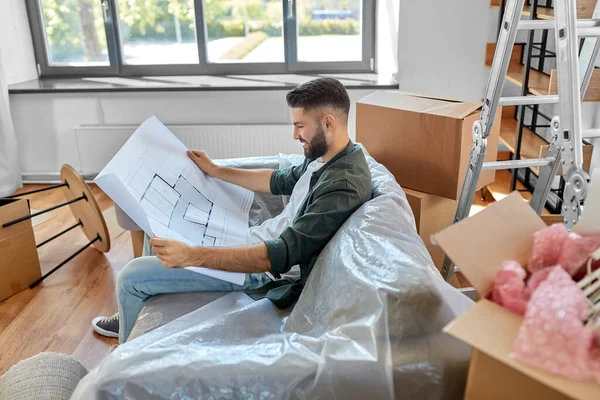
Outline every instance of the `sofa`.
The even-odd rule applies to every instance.
[[[394,398],[450,399],[463,397],[470,355],[469,347],[442,333],[442,328],[473,303],[442,279],[415,228],[414,218],[403,191],[386,168],[367,155],[373,183],[373,196],[345,222],[321,253],[300,298],[294,306],[282,311],[267,300],[253,301],[243,293],[191,293],[157,296],[149,300],[140,314],[129,340],[115,350],[80,382],[72,399],[218,399],[222,398],[265,399],[390,399]],[[286,197],[256,194],[250,213],[250,225],[256,224],[279,213],[286,204]],[[220,161],[227,165],[245,168],[282,168],[301,162],[300,156],[277,156]],[[118,220],[127,230],[137,228],[121,213]]]

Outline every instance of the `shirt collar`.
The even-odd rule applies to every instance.
[[[339,159],[351,153],[354,149],[354,143],[350,139],[348,143],[348,144],[343,150],[336,154],[333,158],[323,165],[320,169],[313,173],[313,177],[318,178],[323,172],[325,170],[332,164]]]

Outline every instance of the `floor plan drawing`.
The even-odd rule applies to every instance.
[[[176,231],[191,242],[197,242],[201,240],[202,245],[213,247],[217,242],[217,237],[206,234],[214,204],[188,182],[184,176],[179,176],[172,187],[160,174],[155,174],[146,190],[141,197],[141,204],[144,210],[166,228]]]
[[[244,244],[246,236],[249,208],[253,198],[253,192],[207,176],[186,156],[187,148],[163,125],[157,119],[145,121],[99,175],[98,180],[105,174],[116,173],[121,179],[145,214],[152,233],[157,236],[179,240],[191,245],[214,246],[226,246]]]
[[[140,126],[96,178],[95,181],[136,224],[150,236],[173,239],[195,246],[233,246],[247,244],[248,216],[253,197],[252,191],[206,176],[187,155],[187,147],[155,117],[151,117]],[[189,267],[197,272],[242,284],[245,278],[245,274],[234,274],[195,267]]]
[[[212,187],[210,178],[203,176],[195,165],[190,166],[182,163],[179,154],[172,154],[159,149],[147,149],[138,159],[124,179],[125,184],[130,188],[146,214],[154,234],[161,237],[169,237],[191,244],[207,246],[218,246],[240,244],[236,240],[241,238],[232,227],[242,218],[247,229],[247,216],[244,215],[231,219],[231,214],[247,214],[245,203],[230,209],[217,204],[207,196],[231,201],[231,196],[222,194],[219,197],[219,187]],[[243,203],[247,202],[247,197]]]

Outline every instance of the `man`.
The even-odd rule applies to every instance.
[[[117,284],[118,314],[112,317],[97,317],[92,322],[95,331],[106,336],[119,337],[120,344],[126,341],[144,304],[149,297],[160,294],[185,292],[244,291],[254,299],[268,298],[279,307],[288,307],[298,298],[320,252],[347,218],[365,202],[372,198],[371,176],[362,150],[350,141],[347,127],[350,102],[347,92],[340,82],[331,78],[319,78],[298,86],[287,94],[286,100],[292,111],[295,139],[300,141],[304,150],[305,160],[301,165],[280,170],[244,170],[217,166],[202,151],[189,151],[188,155],[206,175],[258,192],[265,192],[277,195],[291,195],[290,202],[280,215],[248,230],[248,246],[232,247],[191,247],[178,241],[156,238],[149,241],[156,256],[133,259],[120,273]],[[247,273],[243,287],[184,269],[187,266],[199,266],[226,271]]]

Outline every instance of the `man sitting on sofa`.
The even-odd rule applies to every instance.
[[[153,295],[187,292],[244,291],[254,299],[268,298],[279,307],[288,307],[298,298],[320,252],[347,218],[365,202],[371,198],[372,192],[370,172],[362,150],[349,139],[347,126],[350,103],[348,93],[340,82],[331,78],[319,78],[298,86],[288,93],[286,99],[291,108],[294,127],[294,139],[299,140],[303,146],[305,159],[301,165],[279,170],[244,170],[217,166],[202,151],[189,151],[188,155],[206,174],[257,192],[265,192],[277,195],[291,195],[289,203],[280,215],[248,230],[248,246],[232,247],[192,247],[174,240],[152,238],[149,242],[156,256],[142,257],[132,260],[120,273],[117,284],[118,313],[112,317],[97,317],[92,322],[94,330],[102,335],[119,338],[120,344],[126,341],[145,302]],[[187,266],[197,266],[247,274],[244,285],[240,286],[184,269]]]

